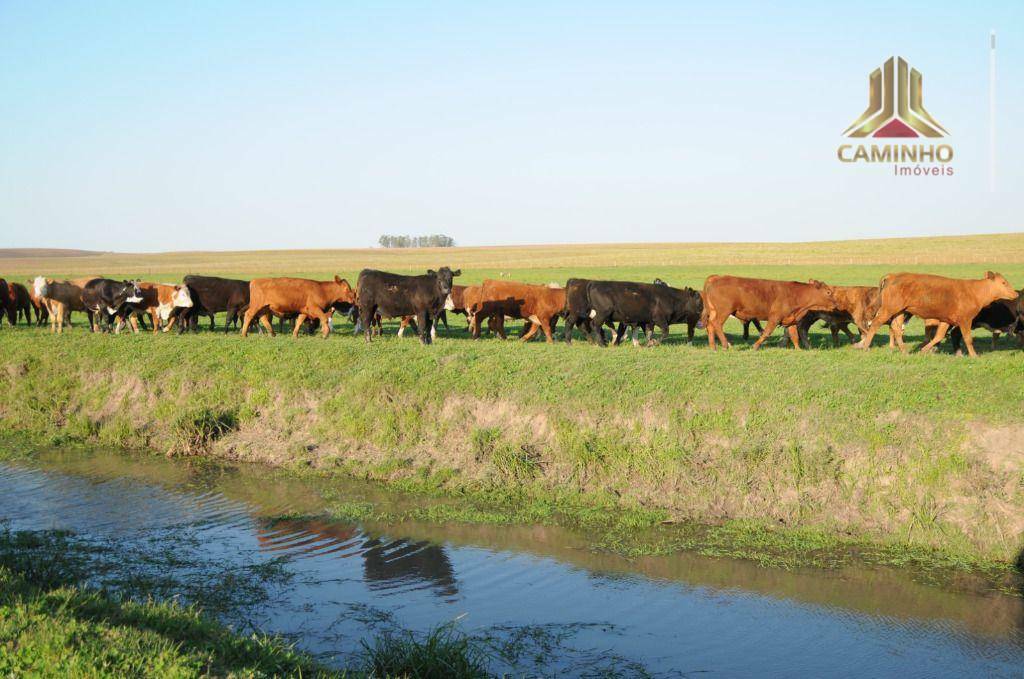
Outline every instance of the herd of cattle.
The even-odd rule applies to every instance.
[[[931,351],[948,333],[957,352],[963,344],[974,357],[971,328],[984,327],[993,332],[993,346],[999,333],[1014,333],[1024,347],[1024,297],[1000,274],[989,272],[979,280],[954,279],[930,274],[901,273],[885,275],[878,286],[833,286],[813,279],[808,283],[713,275],[708,277],[702,290],[672,287],[657,278],[652,284],[570,278],[565,285],[540,285],[490,279],[477,286],[462,286],[452,283],[462,272],[445,267],[419,275],[403,275],[368,269],[360,273],[355,290],[342,278],[325,281],[280,277],[248,281],[206,276],[186,276],[179,285],[93,277],[59,281],[39,276],[25,285],[0,279],[0,312],[13,326],[20,318],[41,325],[49,319],[51,331],[61,333],[73,310],[86,313],[93,331],[120,330],[129,322],[136,333],[149,315],[154,332],[170,330],[177,322],[180,332],[196,331],[200,317],[207,316],[213,330],[215,314],[226,313],[225,331],[240,324],[245,337],[254,323],[273,336],[272,318],[294,321],[294,336],[303,328],[329,335],[335,311],[349,316],[368,341],[381,331],[382,318],[401,318],[399,336],[411,325],[423,343],[430,344],[440,321],[447,328],[446,311],[465,314],[472,338],[480,337],[483,320],[490,331],[505,338],[504,319],[523,319],[525,341],[541,332],[552,343],[558,319],[564,319],[563,339],[570,343],[576,328],[602,347],[609,341],[603,327],[609,326],[611,343],[618,344],[629,332],[635,345],[643,332],[647,344],[653,344],[656,327],[666,339],[671,325],[685,323],[691,341],[696,328],[706,328],[709,346],[731,346],[722,326],[731,315],[744,323],[744,339],[752,322],[760,333],[753,347],[758,349],[778,326],[784,327],[794,348],[809,345],[807,331],[816,322],[825,321],[836,345],[841,331],[853,340],[850,323],[859,330],[858,348],[868,348],[881,325],[890,325],[890,342],[904,351],[903,326],[912,315],[925,320],[926,340],[921,351]]]

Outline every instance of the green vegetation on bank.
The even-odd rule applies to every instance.
[[[902,356],[881,348],[863,354],[848,347],[799,353],[788,350],[709,352],[700,332],[694,346],[674,336],[668,344],[648,350],[467,340],[461,330],[427,348],[408,338],[386,337],[367,346],[342,323],[332,339],[241,337],[233,334],[94,336],[77,329],[59,338],[26,327],[0,333],[0,430],[27,433],[37,441],[90,443],[255,461],[324,474],[343,473],[378,480],[394,488],[458,498],[431,510],[435,519],[562,523],[600,529],[602,546],[629,554],[693,547],[706,553],[747,556],[779,565],[826,562],[834,549],[883,555],[882,562],[932,561],[971,568],[1015,562],[1024,543],[1018,509],[1024,499],[1024,462],[1020,453],[1020,403],[1024,402],[1024,354],[1007,344],[973,362],[947,355]],[[663,521],[694,528],[656,529]]]
[[[89,581],[110,562],[131,562],[111,548],[92,545],[60,531],[14,532],[0,530],[0,676],[44,676],[275,677],[279,676],[338,677],[478,678],[488,676],[485,667],[486,656],[477,642],[446,626],[421,636],[389,632],[362,646],[354,671],[338,670],[323,666],[276,637],[255,633],[247,636],[236,633],[205,614],[199,606],[140,596],[138,591],[146,579],[130,569],[112,588],[97,589]]]

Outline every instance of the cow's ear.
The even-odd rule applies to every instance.
[[[994,279],[996,275],[995,273],[991,271],[987,271],[986,274],[986,278],[990,279]]]
[[[334,276],[334,281],[339,284],[343,281],[342,280],[336,273]]]
[[[453,277],[460,276],[461,274],[461,269],[458,269],[452,272]]]
[[[428,269],[427,271],[427,275],[432,276],[436,275],[436,272],[432,269]]]

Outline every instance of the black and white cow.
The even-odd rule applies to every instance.
[[[371,341],[371,331],[376,315],[386,318],[415,316],[420,339],[423,344],[429,344],[433,338],[435,321],[443,310],[452,289],[454,277],[461,275],[461,270],[452,271],[447,265],[436,271],[430,270],[424,275],[409,276],[368,269],[361,271],[358,279],[356,297],[366,341]]]
[[[103,321],[104,329],[108,329],[116,318],[115,333],[119,333],[128,314],[134,309],[134,305],[143,302],[143,294],[137,281],[119,281],[103,278],[99,278],[90,281],[82,288],[81,299],[86,310],[89,314],[93,332],[101,331],[100,321]],[[136,333],[138,328],[133,328]]]

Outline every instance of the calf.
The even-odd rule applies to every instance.
[[[1024,320],[1022,320],[1021,308],[1024,298],[1024,290],[1018,292],[1018,300],[998,300],[981,309],[971,324],[972,329],[982,327],[987,329],[992,333],[991,346],[994,351],[1000,333],[1017,334],[1018,342],[1024,347]],[[949,334],[950,343],[954,351],[958,354],[962,354],[963,334],[959,327],[954,327]],[[931,331],[937,330],[938,321],[934,319],[925,320],[926,336]]]
[[[703,292],[704,310],[710,348],[716,348],[716,339],[726,348],[731,347],[722,327],[730,315],[735,316],[742,321],[757,319],[766,321],[766,326],[752,348],[759,349],[778,325],[786,326],[795,349],[801,348],[797,323],[810,311],[837,311],[833,288],[819,281],[812,280],[807,283],[712,275],[706,279]]]
[[[543,330],[547,342],[553,342],[553,327],[565,307],[566,293],[564,288],[529,284],[510,281],[486,279],[480,287],[479,295],[473,295],[473,307],[466,309],[471,318],[471,333],[475,339],[479,336],[479,323],[484,318],[499,317],[499,335],[504,336],[503,317],[520,318],[530,322],[531,327],[520,339],[528,342],[538,331]]]
[[[874,335],[881,325],[906,314],[938,320],[936,335],[921,347],[922,352],[931,351],[944,337],[952,325],[960,328],[970,356],[976,356],[971,335],[971,327],[974,319],[984,307],[998,300],[1012,300],[1017,298],[1017,292],[1002,275],[990,271],[980,280],[955,279],[928,274],[901,273],[885,275],[880,284],[880,303],[865,335],[857,346],[863,349],[869,348]],[[893,322],[892,327],[895,340],[901,351],[907,351],[903,340],[902,323]]]
[[[215,330],[215,313],[226,312],[225,332],[229,331],[249,306],[250,286],[248,281],[209,276],[189,275],[184,277],[183,284],[188,287],[193,306],[180,314],[182,318],[180,328],[181,333],[188,330],[197,331],[198,316],[208,316],[210,320],[210,329]]]
[[[661,342],[668,338],[671,324],[684,322],[688,324],[688,336],[692,340],[695,328],[700,326],[703,313],[703,303],[699,293],[691,288],[679,289],[658,283],[652,284],[613,281],[590,281],[587,285],[586,295],[590,305],[591,328],[596,342],[602,346],[606,343],[601,328],[605,323],[614,322],[624,323],[628,326],[638,326],[647,332],[647,345],[654,344],[653,331],[655,326],[661,329]]]
[[[164,333],[170,330],[179,316],[183,312],[173,313],[177,310],[189,310],[193,305],[189,288],[184,285],[163,284],[148,282],[139,282],[142,300],[138,303],[132,305],[133,310],[149,314],[153,324],[153,334],[159,333],[162,324]]]
[[[389,318],[415,315],[420,339],[423,344],[429,344],[434,321],[443,309],[453,287],[453,277],[461,275],[461,270],[452,271],[447,265],[436,271],[430,270],[424,275],[409,276],[368,269],[361,271],[358,280],[356,294],[366,341],[370,343],[373,319],[378,315]]]
[[[334,305],[343,303],[352,304],[356,297],[347,281],[336,276],[333,281],[318,281],[296,278],[268,278],[256,279],[250,282],[249,305],[245,313],[241,335],[245,337],[253,320],[258,319],[271,336],[275,335],[269,315],[281,316],[297,314],[293,337],[297,337],[306,318],[314,318],[320,321],[323,337],[327,338],[331,329],[327,310],[334,311]]]
[[[104,329],[109,329],[111,323],[116,319],[115,333],[119,333],[124,324],[125,319],[133,310],[133,305],[142,302],[142,293],[137,281],[118,281],[99,277],[89,282],[82,288],[81,299],[86,309],[91,312],[91,326],[94,333],[101,330],[99,321],[104,320]],[[138,332],[137,327],[133,327],[133,332]]]

